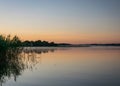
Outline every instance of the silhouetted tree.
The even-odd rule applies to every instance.
[[[46,46],[56,46],[58,45],[53,42],[50,42],[50,43],[47,41],[43,41],[39,40],[35,41],[27,41],[29,40],[22,42],[22,45],[28,47],[35,46],[33,47]]]

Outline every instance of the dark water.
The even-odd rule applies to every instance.
[[[120,86],[120,47],[89,47],[69,48],[48,48],[43,47],[41,48],[25,48],[24,50],[20,51],[15,50],[7,52],[8,53],[0,53],[0,82],[1,86]],[[5,58],[7,58],[8,59],[3,59]]]

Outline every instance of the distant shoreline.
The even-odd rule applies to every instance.
[[[99,46],[103,47],[101,46],[105,47],[103,46],[107,47],[111,46],[116,47],[120,46],[120,44],[73,44],[61,43],[61,44],[47,45],[36,45],[38,46],[34,45],[36,46],[32,45],[28,45],[28,46],[27,45],[23,47],[95,47],[98,46],[99,48]]]

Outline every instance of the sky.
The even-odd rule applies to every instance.
[[[22,40],[40,40],[53,41],[59,43],[71,43],[75,44],[86,43],[120,43],[120,0],[0,0],[0,34],[7,35],[9,34],[14,35],[18,35],[21,39]]]

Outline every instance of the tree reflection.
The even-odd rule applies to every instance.
[[[23,52],[28,54],[31,53],[35,53],[39,54],[44,53],[53,52],[58,49],[56,48],[41,48],[37,47],[39,48],[34,47],[36,48],[32,47],[27,47],[23,49]]]

